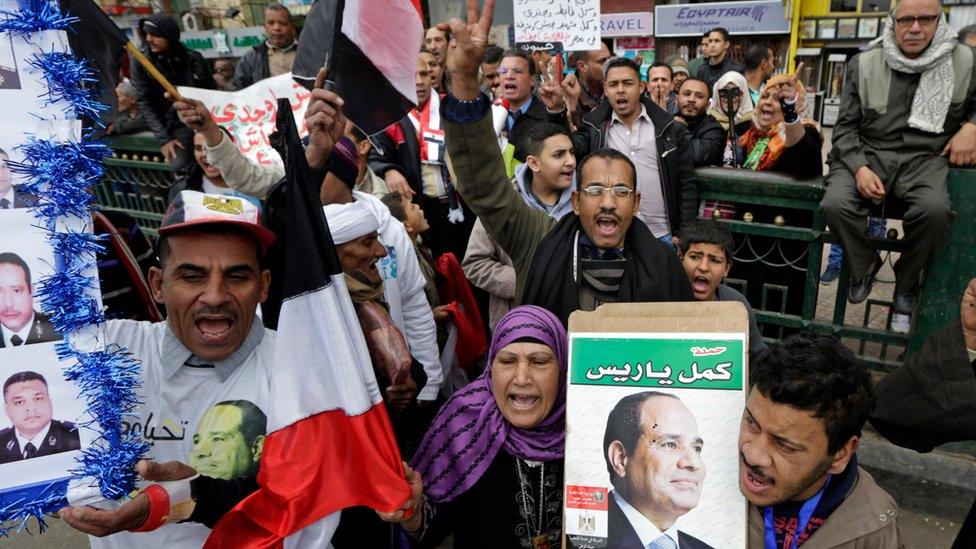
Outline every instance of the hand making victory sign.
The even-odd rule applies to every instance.
[[[455,18],[449,23],[441,23],[437,25],[438,30],[450,31],[451,39],[447,49],[447,69],[451,72],[452,93],[457,99],[469,101],[477,99],[480,93],[478,78],[478,72],[488,40],[488,36],[491,25],[495,0],[485,0],[484,7],[479,14],[478,0],[467,0],[467,23]]]

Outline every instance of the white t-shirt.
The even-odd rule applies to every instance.
[[[165,322],[156,323],[116,320],[107,323],[108,340],[125,348],[143,365],[143,387],[138,391],[143,403],[126,425],[154,444],[147,456],[157,461],[177,460],[195,467],[204,475],[225,478],[255,474],[267,426],[266,415],[269,411],[269,390],[275,332],[265,329],[256,318],[244,343],[231,357],[210,366],[190,366],[199,363],[172,333]],[[140,533],[121,532],[104,538],[90,538],[92,548],[131,549],[199,549],[210,533],[209,528],[197,523],[165,525],[154,532]]]

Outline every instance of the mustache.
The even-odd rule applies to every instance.
[[[203,306],[193,313],[194,321],[205,316],[225,316],[237,321],[237,313],[228,305],[212,306],[207,305]]]
[[[775,481],[764,473],[762,468],[760,467],[749,464],[744,454],[740,452],[740,458],[742,462],[754,476],[758,477],[760,480],[771,483],[774,483]]]

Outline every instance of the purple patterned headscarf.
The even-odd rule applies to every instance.
[[[500,320],[493,335],[486,369],[482,375],[450,398],[439,411],[414,457],[414,466],[423,476],[425,494],[435,502],[451,501],[474,485],[485,472],[501,448],[514,457],[534,461],[543,461],[562,458],[564,454],[566,378],[567,372],[567,336],[562,324],[555,315],[538,306],[526,305],[513,309]],[[515,428],[505,419],[495,401],[491,386],[491,365],[497,353],[506,346],[521,340],[533,340],[549,346],[555,354],[560,372],[558,395],[550,415],[532,429]]]

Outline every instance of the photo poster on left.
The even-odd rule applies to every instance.
[[[94,92],[70,77],[82,69],[79,60],[71,56],[59,3],[0,0],[0,9],[4,14],[0,36],[0,147],[0,401],[0,537],[21,529],[33,534],[43,531],[43,516],[68,504],[68,495],[76,485],[97,492],[112,484],[117,471],[98,476],[106,455],[129,460],[117,444],[110,447],[103,434],[112,423],[92,415],[93,392],[109,390],[97,372],[117,373],[115,356],[103,351],[98,335],[101,303],[89,204],[91,183],[100,177],[105,150],[89,146],[76,114],[94,101]],[[131,374],[125,372],[114,381],[128,381]],[[76,382],[74,375],[88,376],[85,383]]]
[[[38,294],[39,282],[57,271],[63,261],[55,256],[45,230],[37,226],[37,220],[29,209],[20,207],[0,210],[0,380],[3,403],[0,419],[0,509],[22,502],[44,500],[54,492],[66,492],[69,479],[82,450],[91,444],[95,434],[81,426],[91,421],[78,386],[64,377],[64,369],[72,363],[59,360],[55,347],[65,338],[51,323],[51,311],[45,309]],[[5,166],[0,171],[0,193],[3,186]]]

